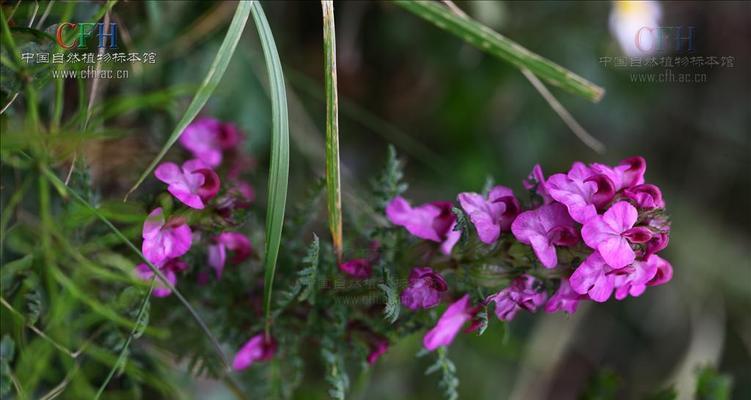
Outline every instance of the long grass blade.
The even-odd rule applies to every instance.
[[[265,270],[264,287],[265,333],[269,336],[271,321],[271,302],[272,288],[278,254],[280,248],[288,185],[289,163],[289,125],[286,94],[282,67],[272,33],[262,8],[258,2],[253,1],[251,7],[254,20],[259,36],[267,66],[272,113],[272,129],[266,224],[266,241],[264,266]]]
[[[125,195],[125,201],[131,193],[135,191],[161,160],[178,139],[185,128],[198,114],[218,85],[227,68],[241,36],[250,13],[251,3],[246,1],[239,1],[235,13],[224,39],[211,65],[207,74],[185,112],[171,133],[169,138],[159,153],[152,161],[133,186]]]
[[[332,237],[333,246],[338,262],[342,262],[342,217],[339,142],[338,107],[337,73],[336,62],[336,43],[333,1],[321,1],[323,16],[323,35],[325,91],[326,105],[326,172],[328,215],[329,227]]]
[[[604,94],[604,89],[551,61],[529,50],[478,22],[470,18],[457,15],[448,8],[436,2],[430,1],[394,0],[396,4],[418,16],[429,21],[438,27],[452,33],[468,43],[482,50],[511,63],[521,69],[526,68],[538,77],[547,82],[570,92],[584,97],[591,101],[596,102],[600,100]]]

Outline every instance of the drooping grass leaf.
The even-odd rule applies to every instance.
[[[208,72],[184,114],[171,133],[167,141],[160,151],[126,195],[125,198],[137,188],[153,170],[178,139],[183,131],[196,116],[206,103],[211,95],[218,85],[226,70],[241,36],[249,15],[251,6],[251,2],[239,1],[234,15],[224,39],[210,67]]]
[[[338,111],[337,71],[336,62],[336,40],[333,1],[321,1],[323,16],[324,77],[325,83],[326,113],[326,169],[328,220],[334,249],[338,262],[341,262],[342,254],[342,221],[339,140]]]
[[[288,185],[289,163],[289,125],[286,94],[282,67],[271,30],[262,8],[258,2],[252,2],[251,9],[261,43],[267,67],[272,107],[272,128],[266,222],[266,238],[264,266],[265,270],[264,285],[264,305],[266,321],[266,333],[270,331],[270,324],[272,288],[283,227]]]
[[[527,69],[540,78],[551,84],[595,102],[599,101],[604,93],[604,89],[590,82],[576,74],[545,58],[528,50],[522,46],[487,27],[481,23],[466,16],[457,15],[437,2],[431,1],[394,0],[396,4],[418,16],[429,21],[438,27],[452,33],[468,43],[495,56],[511,63],[519,69]]]

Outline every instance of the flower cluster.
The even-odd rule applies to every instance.
[[[218,217],[222,221],[221,226],[237,225],[232,215],[237,211],[247,208],[254,198],[254,192],[250,185],[239,180],[240,176],[252,166],[252,162],[237,150],[243,139],[242,133],[232,124],[222,122],[212,118],[200,118],[189,125],[182,133],[179,142],[194,157],[180,164],[165,161],[156,167],[154,176],[167,185],[167,191],[178,201],[187,207],[172,211],[168,217],[162,207],[155,208],[144,222],[142,250],[144,256],[166,279],[169,285],[157,279],[153,295],[159,297],[169,296],[177,281],[178,273],[188,270],[190,265],[181,259],[190,249],[201,242],[205,243],[206,263],[214,271],[216,279],[220,279],[228,258],[228,252],[234,253],[228,261],[236,266],[252,256],[251,242],[245,234],[229,230],[216,231],[216,223],[206,222]],[[247,342],[238,353],[233,364],[236,369],[245,368],[255,361],[268,359],[273,355],[275,347],[272,339],[257,335]],[[151,280],[156,274],[148,264],[139,264],[136,268],[136,275],[143,280]],[[208,275],[203,271],[198,271],[199,282],[205,283]],[[219,170],[226,179],[220,179]]]
[[[661,192],[657,186],[645,183],[646,161],[640,157],[631,157],[614,166],[595,163],[588,165],[576,161],[567,173],[554,174],[546,179],[540,166],[536,165],[523,184],[530,193],[530,200],[524,207],[510,188],[498,185],[492,188],[485,195],[478,193],[461,193],[456,197],[461,210],[474,228],[478,241],[499,253],[520,245],[529,246],[533,258],[507,258],[503,266],[509,285],[473,305],[469,293],[450,304],[437,323],[424,337],[424,346],[429,350],[448,345],[467,322],[474,321],[467,330],[475,330],[479,310],[492,304],[498,320],[511,321],[521,309],[532,312],[542,307],[546,312],[575,312],[579,302],[588,299],[602,303],[614,295],[616,299],[641,295],[647,287],[664,284],[672,278],[672,265],[656,254],[667,246],[670,229]],[[403,227],[414,237],[438,243],[440,252],[449,257],[461,236],[451,202],[434,202],[414,207],[404,198],[397,196],[386,207],[386,216],[393,225]],[[449,287],[441,273],[425,266],[413,268],[401,297],[402,305],[411,310],[425,309],[437,306]],[[462,263],[461,257],[456,257],[455,261]]]

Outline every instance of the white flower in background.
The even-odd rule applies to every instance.
[[[614,1],[609,22],[611,32],[618,41],[625,54],[633,57],[653,54],[657,48],[656,38],[658,37],[658,28],[662,13],[660,4],[655,1]]]

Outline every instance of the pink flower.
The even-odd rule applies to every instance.
[[[650,240],[652,236],[651,231],[645,227],[633,227],[638,217],[637,210],[630,204],[624,201],[620,201],[616,203],[601,216],[595,216],[582,226],[582,238],[589,247],[598,250],[607,264],[614,268],[621,268],[632,263],[635,258],[635,253],[629,243],[644,243]]]
[[[533,312],[545,302],[547,295],[539,286],[540,282],[533,277],[528,275],[522,275],[511,282],[510,286],[488,297],[487,301],[491,301],[495,302],[495,313],[499,320],[505,321],[509,321],[513,319],[519,310],[523,309],[528,311]]]
[[[445,311],[439,319],[435,327],[426,333],[423,340],[423,344],[426,349],[432,351],[439,347],[450,345],[456,335],[461,329],[466,322],[473,318],[477,310],[469,305],[469,295],[465,294],[462,298],[451,304]]]
[[[176,276],[176,272],[183,271],[189,266],[184,262],[178,259],[171,259],[162,266],[159,269],[170,284],[170,285],[175,286],[177,281]],[[147,264],[142,263],[136,266],[136,274],[141,280],[150,281],[155,274]],[[151,294],[156,297],[165,297],[171,295],[171,289],[164,284],[158,277],[155,283],[156,285]]]
[[[592,171],[597,174],[603,174],[612,182],[616,191],[645,183],[644,182],[644,176],[646,169],[646,162],[644,158],[637,156],[623,160],[617,167],[612,167],[594,162],[591,166]]]
[[[377,360],[388,350],[389,346],[389,342],[384,339],[378,339],[370,348],[370,352],[367,356],[367,362],[372,365],[376,363]]]
[[[672,268],[668,262],[654,254],[644,261],[636,261],[632,264],[619,269],[614,269],[607,264],[598,252],[594,252],[577,268],[569,279],[572,289],[579,294],[588,294],[591,299],[598,302],[605,302],[615,290],[615,298],[621,300],[630,295],[636,297],[640,296],[645,290],[647,286],[654,286],[666,283],[672,276]]]
[[[590,218],[597,214],[593,198],[594,194],[598,191],[598,184],[589,178],[593,175],[592,171],[580,162],[575,162],[570,170],[567,174],[555,174],[548,178],[546,185],[548,192],[553,199],[564,204],[567,208],[570,215],[574,220],[580,223],[584,223]]]
[[[401,294],[401,301],[404,306],[412,310],[423,308],[427,309],[433,307],[439,303],[441,294],[448,289],[447,283],[440,274],[435,272],[430,267],[416,267],[411,270],[408,281],[408,285]]]
[[[501,231],[508,231],[514,219],[519,212],[521,208],[518,201],[514,196],[512,190],[503,186],[496,186],[489,192],[487,200],[480,194],[468,192],[458,194],[458,200],[462,208],[475,226],[479,237],[481,241],[487,244],[491,244],[498,240]]]
[[[220,185],[220,180],[216,173],[200,160],[187,160],[180,169],[175,163],[167,162],[163,163],[158,166],[155,171],[155,176],[161,181],[168,184],[168,191],[176,198],[193,209],[203,209],[206,202],[212,198],[218,193]]]
[[[587,294],[593,300],[599,302],[603,302],[607,300],[613,292],[615,275],[611,273],[614,269],[609,266],[602,257],[599,252],[593,252],[574,272],[569,279],[570,286],[576,292],[580,294]]]
[[[456,223],[456,218],[452,211],[452,206],[450,202],[432,202],[413,208],[402,196],[396,196],[388,205],[385,213],[392,224],[405,227],[413,235],[422,239],[441,243],[441,251],[446,255],[450,254],[453,247],[460,238],[462,233],[453,230]]]
[[[176,258],[185,254],[190,249],[192,242],[192,233],[189,227],[185,222],[184,218],[177,217],[171,219],[166,223],[160,207],[152,211],[144,222],[142,235],[143,239],[142,250],[144,257],[152,263],[158,265],[170,258]]]
[[[242,139],[241,135],[237,128],[232,124],[224,123],[212,118],[201,118],[192,122],[182,133],[179,140],[182,146],[192,152],[194,156],[202,161],[210,167],[215,167],[219,166],[222,160],[222,151],[230,149],[236,146]]]
[[[649,257],[648,261],[653,262],[656,266],[657,270],[655,274],[652,278],[647,284],[649,286],[658,286],[664,284],[668,282],[672,279],[673,274],[673,270],[671,264],[667,261],[656,255],[653,255]]]
[[[615,298],[620,301],[629,295],[634,297],[638,297],[645,291],[648,284],[654,277],[657,273],[659,260],[664,261],[655,255],[650,257],[645,261],[636,261],[631,265],[615,271],[614,276]]]
[[[226,254],[227,250],[234,251],[234,256],[231,261],[232,264],[239,264],[248,258],[252,252],[250,240],[243,234],[235,232],[224,232],[215,237],[212,244],[208,248],[208,264],[215,269],[217,279],[220,279],[226,260]]]
[[[366,259],[358,258],[360,259],[355,259],[344,262],[339,265],[339,269],[351,277],[357,279],[365,279],[369,278],[372,274],[372,267],[370,259]]]
[[[253,363],[257,362],[268,361],[275,355],[277,345],[273,338],[266,338],[264,333],[259,333],[248,340],[235,355],[232,364],[234,370],[239,371],[250,367]]]
[[[562,204],[558,203],[551,203],[532,210],[521,213],[514,221],[511,227],[512,233],[522,243],[531,245],[535,253],[546,268],[554,268],[557,264],[556,246],[571,246],[579,241],[578,235],[574,226],[575,222],[571,218]]]
[[[548,191],[542,168],[539,164],[535,164],[532,170],[528,176],[523,182],[523,186],[528,190],[534,190],[543,200],[543,204],[550,204],[553,200]]]
[[[626,198],[633,200],[637,207],[648,210],[666,207],[660,190],[657,186],[650,184],[642,184],[633,187],[627,188],[623,192]]]
[[[550,297],[545,306],[545,312],[552,313],[561,310],[569,314],[573,314],[576,310],[580,301],[587,298],[587,296],[578,293],[573,290],[570,285],[568,279],[563,278],[558,289],[554,295]]]

